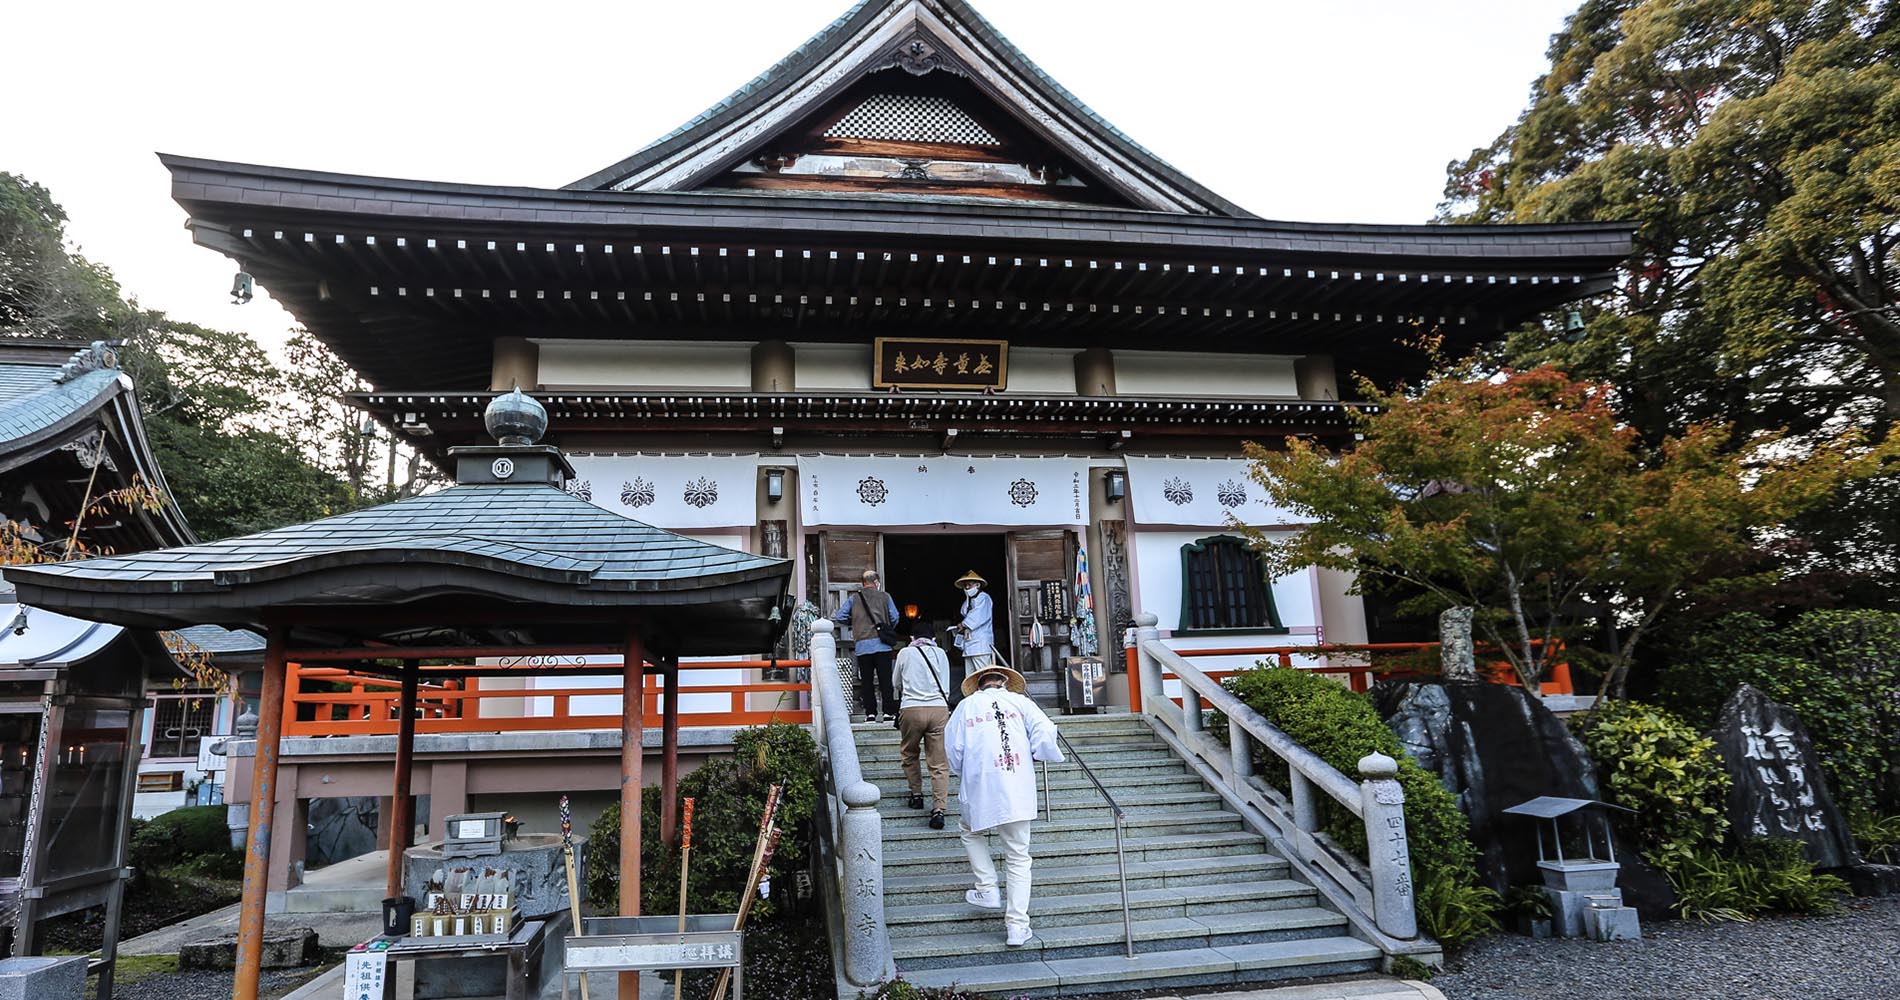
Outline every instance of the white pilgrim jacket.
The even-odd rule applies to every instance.
[[[980,589],[972,596],[967,596],[961,610],[963,617],[960,624],[968,632],[957,632],[954,645],[966,656],[984,655],[992,652],[992,631],[993,601],[986,591]]]
[[[1038,811],[1035,761],[1064,762],[1053,723],[1029,698],[1002,689],[981,690],[961,700],[946,727],[945,748],[951,773],[959,775],[963,823],[973,831],[982,831],[1007,823],[1034,819]]]

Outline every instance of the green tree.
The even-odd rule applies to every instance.
[[[1417,606],[1476,606],[1478,626],[1530,687],[1543,676],[1556,641],[1577,639],[1586,622],[1611,625],[1619,641],[1605,662],[1605,685],[1625,671],[1648,629],[1725,560],[1829,496],[1842,481],[1866,474],[1895,448],[1862,449],[1852,433],[1817,448],[1792,448],[1774,434],[1735,444],[1726,426],[1693,423],[1651,452],[1611,408],[1609,386],[1576,380],[1548,367],[1489,379],[1441,379],[1412,397],[1361,386],[1377,409],[1356,418],[1364,441],[1343,454],[1294,438],[1278,453],[1250,446],[1254,475],[1276,502],[1310,524],[1293,533],[1250,532],[1277,574],[1317,565],[1418,588]]]

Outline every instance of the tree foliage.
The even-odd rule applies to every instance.
[[[1694,423],[1651,452],[1612,410],[1610,388],[1544,368],[1487,379],[1440,379],[1413,397],[1361,387],[1377,408],[1356,418],[1364,441],[1343,454],[1295,438],[1279,453],[1250,446],[1254,477],[1278,503],[1311,524],[1292,534],[1249,531],[1277,574],[1319,565],[1416,587],[1432,609],[1465,604],[1479,609],[1477,625],[1530,686],[1542,677],[1558,641],[1578,638],[1586,621],[1612,622],[1619,641],[1607,665],[1607,677],[1627,666],[1648,627],[1727,559],[1830,495],[1845,480],[1871,472],[1893,447],[1861,448],[1851,432],[1822,447],[1793,448],[1773,434],[1736,444],[1726,426]]]
[[[1731,423],[1738,443],[1765,429],[1824,438],[1852,425],[1880,438],[1900,415],[1900,5],[1884,0],[1586,0],[1549,45],[1549,71],[1533,84],[1527,109],[1493,143],[1450,165],[1440,217],[1449,222],[1635,221],[1635,250],[1611,296],[1588,308],[1588,336],[1567,342],[1555,323],[1520,329],[1495,354],[1498,365],[1523,369],[1546,363],[1616,386],[1619,411],[1652,447],[1696,423]],[[1794,524],[1782,551],[1762,553],[1761,564],[1829,568],[1891,587],[1900,559],[1900,481],[1888,476],[1853,481],[1828,503]],[[1840,591],[1841,580],[1828,580],[1818,589]]]

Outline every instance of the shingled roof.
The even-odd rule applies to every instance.
[[[409,609],[414,625],[425,626],[444,612],[490,637],[531,627],[553,609],[569,613],[561,634],[576,642],[597,622],[601,636],[617,637],[626,622],[638,620],[654,648],[686,655],[754,653],[768,648],[780,629],[770,610],[782,603],[791,571],[789,561],[744,553],[668,532],[598,508],[546,480],[525,476],[522,482],[468,482],[438,492],[312,522],[225,540],[158,551],[57,564],[7,567],[4,572],[26,603],[100,621],[165,628],[204,623],[245,626],[276,617],[290,622],[327,611],[325,630],[337,641],[416,642],[423,636],[413,628],[391,630],[386,616],[365,614],[361,626],[352,624],[349,611]],[[526,471],[534,454],[553,452],[542,445],[515,459]],[[504,449],[481,448],[483,461]]]

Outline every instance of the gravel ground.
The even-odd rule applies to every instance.
[[[228,970],[192,970],[151,976],[128,983],[115,984],[114,993],[115,1000],[229,1000],[233,986],[233,974]],[[281,997],[315,976],[328,966],[309,966],[280,970],[263,970],[260,977],[260,996],[267,998]]]
[[[1538,941],[1511,934],[1495,935],[1470,947],[1430,982],[1450,1000],[1846,1000],[1893,1000],[1900,997],[1900,896],[1883,899],[1846,899],[1837,913],[1828,916],[1764,917],[1751,923],[1676,921],[1645,926],[1642,941],[1603,944],[1574,939]]]

